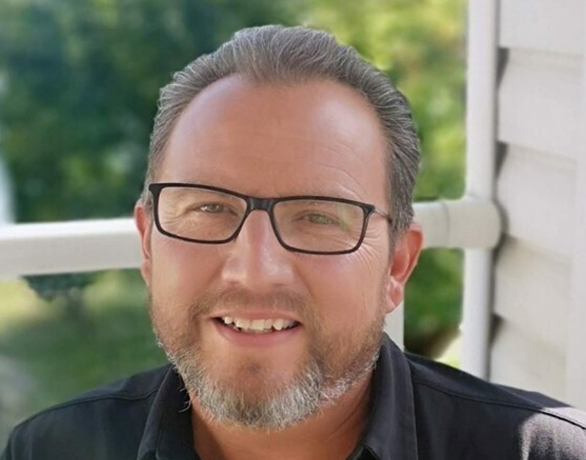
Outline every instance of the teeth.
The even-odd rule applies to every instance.
[[[237,318],[235,320],[236,327],[243,329],[248,329],[250,325],[250,320]]]
[[[250,329],[258,331],[261,331],[265,329],[265,321],[263,320],[253,320],[250,325]]]
[[[251,320],[226,316],[222,318],[223,323],[229,326],[232,326],[244,331],[254,333],[265,333],[272,332],[273,329],[279,331],[293,327],[297,323],[294,321],[283,319],[264,319]]]

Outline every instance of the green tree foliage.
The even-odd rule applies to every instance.
[[[0,152],[4,153],[15,188],[18,221],[48,221],[128,215],[139,192],[145,171],[148,142],[159,88],[169,80],[171,74],[202,53],[212,51],[238,28],[269,23],[304,23],[332,31],[343,42],[354,45],[364,57],[388,74],[411,102],[422,140],[422,168],[416,192],[417,199],[456,198],[463,192],[465,0],[366,0],[356,1],[322,0],[129,0],[5,0],[0,3],[0,103]],[[458,328],[461,285],[460,254],[448,251],[426,251],[407,290],[406,348],[429,355],[438,341]]]
[[[17,219],[21,221],[51,221],[128,215],[140,190],[146,167],[146,154],[159,88],[169,80],[170,75],[198,55],[212,51],[237,29],[269,22],[288,23],[283,2],[222,0],[59,0],[53,1],[20,0],[0,3],[0,70],[6,90],[0,94],[0,124],[4,129],[1,146],[16,184]],[[92,282],[92,275],[27,277],[30,286],[44,299],[61,299],[69,313],[78,317],[84,306],[78,290]]]
[[[3,127],[2,149],[16,184],[17,219],[21,221],[46,221],[128,215],[140,189],[146,165],[146,154],[159,88],[168,81],[172,73],[200,54],[212,51],[238,28],[270,22],[288,22],[283,3],[266,0],[168,0],[164,2],[157,0],[6,0],[0,4],[0,71],[4,77],[5,90],[0,99],[0,123]]]

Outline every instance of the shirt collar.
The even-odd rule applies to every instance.
[[[385,333],[373,378],[371,406],[370,414],[361,441],[362,446],[378,460],[418,460],[413,390],[410,369],[404,354]],[[192,430],[190,408],[187,395],[181,379],[173,369],[169,367],[154,401],[147,419],[137,458],[139,460],[197,460],[192,441]]]
[[[385,334],[373,378],[372,391],[371,412],[362,439],[362,445],[378,460],[417,460],[418,456],[414,400],[410,369],[404,354],[390,338]]]
[[[188,395],[181,379],[170,365],[157,393],[148,416],[137,456],[137,460],[198,460],[193,446],[192,439],[191,412]]]

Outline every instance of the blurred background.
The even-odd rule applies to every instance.
[[[159,90],[175,72],[201,54],[211,52],[240,28],[270,23],[305,24],[333,32],[341,42],[354,46],[366,59],[385,72],[410,101],[422,142],[422,162],[416,193],[417,201],[460,198],[464,189],[465,138],[464,133],[466,30],[466,4],[464,0],[364,0],[360,2],[331,0],[97,0],[0,0],[0,222],[45,222],[130,216],[144,179],[149,138]],[[165,362],[164,356],[155,344],[148,317],[146,292],[137,270],[36,277],[0,281],[0,446],[14,422],[87,389]],[[458,354],[453,351],[461,316],[462,256],[458,250],[430,249],[424,252],[407,290],[405,308],[405,349],[458,366]]]

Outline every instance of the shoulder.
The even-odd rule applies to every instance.
[[[490,455],[500,455],[507,458],[556,459],[565,460],[586,458],[586,413],[571,407],[566,404],[541,394],[490,383],[458,370],[411,354],[406,354],[411,371],[416,410],[424,440],[431,445],[448,442],[457,436],[469,452],[473,445],[475,449],[485,451],[476,458],[491,458]],[[460,434],[446,433],[442,441],[437,434],[437,422],[444,423]],[[436,424],[434,433],[434,419]]]
[[[164,366],[87,392],[69,401],[50,408],[32,416],[15,427],[11,435],[5,454],[7,460],[29,460],[45,458],[78,458],[80,452],[84,452],[84,458],[115,458],[106,453],[89,452],[97,446],[104,451],[109,446],[118,446],[122,451],[127,446],[138,444],[153,400],[170,366]]]

